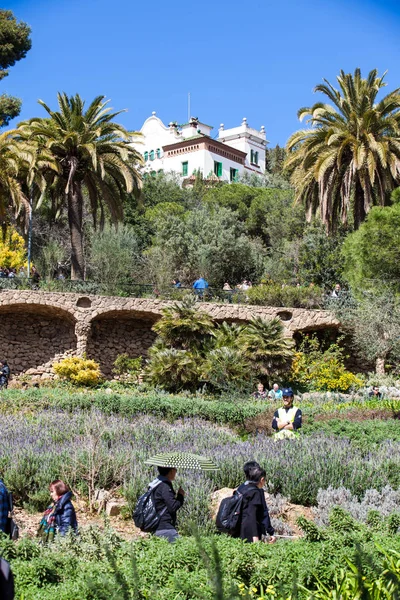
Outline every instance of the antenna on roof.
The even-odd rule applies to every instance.
[[[190,120],[190,103],[191,99],[190,96],[190,92],[188,92],[188,124]]]

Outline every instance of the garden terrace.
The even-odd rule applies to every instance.
[[[152,325],[160,318],[162,309],[172,305],[172,301],[147,298],[131,298],[26,290],[2,290],[0,294],[0,318],[3,324],[1,335],[4,358],[8,359],[14,372],[18,374],[28,370],[32,374],[51,373],[51,363],[62,356],[87,354],[99,361],[108,376],[109,366],[121,352],[126,352],[132,356],[144,355],[154,339]],[[292,337],[299,332],[320,330],[340,326],[335,317],[327,311],[306,309],[257,306],[235,304],[198,302],[198,308],[218,321],[245,322],[257,316],[266,319],[279,318],[282,322],[286,337]]]

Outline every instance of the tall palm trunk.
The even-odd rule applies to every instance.
[[[68,215],[71,243],[71,280],[84,280],[84,266],[85,268],[84,259],[82,225],[83,201],[81,187],[80,183],[73,181],[68,192]]]
[[[354,195],[354,225],[355,229],[358,229],[365,219],[366,215],[364,203],[364,192],[360,183],[358,179],[356,181]]]

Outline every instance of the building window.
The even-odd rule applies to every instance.
[[[182,162],[182,176],[187,176],[188,174],[188,161],[184,161],[186,162]]]
[[[156,152],[156,156],[158,159],[161,158],[161,152],[160,148],[157,148]]]
[[[220,162],[214,161],[214,174],[218,177],[222,177],[223,170],[222,169],[222,163]]]
[[[154,150],[151,150],[149,154],[149,157],[151,161],[153,161],[155,157],[155,155]]]
[[[144,160],[147,161],[148,161],[149,155],[148,151],[145,151],[144,154]]]
[[[251,150],[250,155],[250,163],[253,164],[258,165],[259,158],[259,154],[258,151]]]
[[[230,182],[236,182],[238,181],[239,173],[238,169],[232,168],[230,168]]]

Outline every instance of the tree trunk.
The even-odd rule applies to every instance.
[[[378,357],[376,360],[375,368],[376,370],[376,374],[383,375],[381,374],[385,374],[385,358],[383,357]]]
[[[82,223],[83,201],[81,188],[79,183],[73,181],[68,192],[68,215],[71,243],[71,280],[83,280],[85,271],[83,244]]]
[[[357,180],[355,185],[354,200],[354,225],[355,229],[358,229],[365,219],[366,215],[364,204],[364,194],[363,190],[359,181]]]

